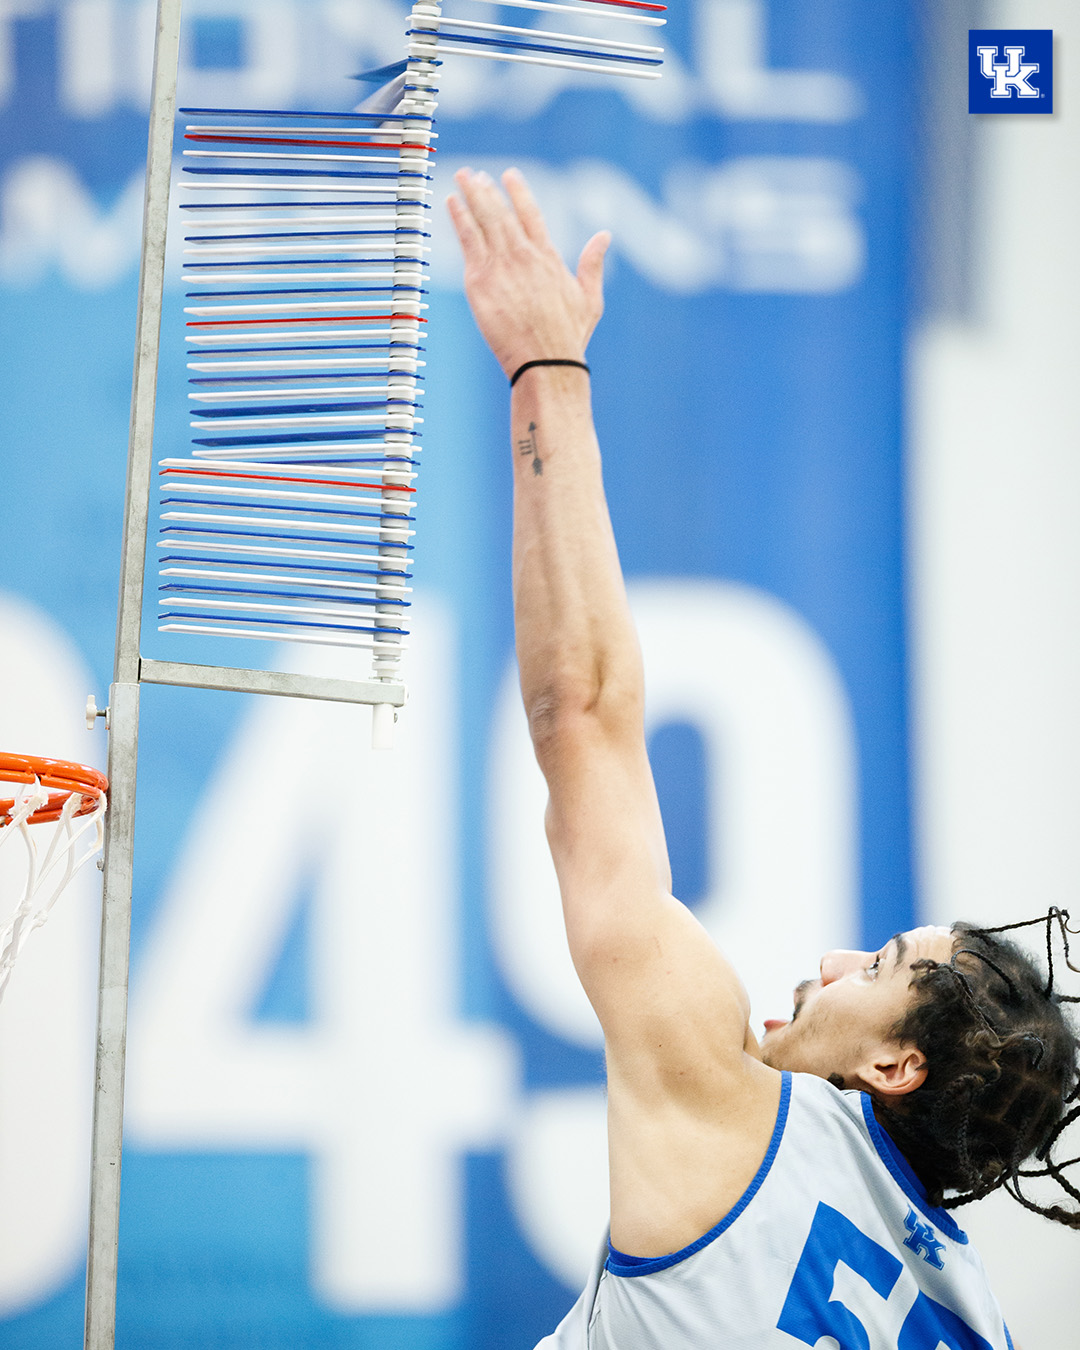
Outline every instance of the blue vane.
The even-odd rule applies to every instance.
[[[541,43],[525,42],[502,38],[473,36],[446,32],[443,36],[443,41],[496,48],[562,55],[642,65],[657,66],[662,64],[661,58],[655,57],[622,54],[608,51],[566,47]],[[427,30],[409,30],[409,36]]]
[[[254,375],[241,372],[233,375],[189,378],[188,383],[192,385],[236,385],[285,383],[311,379],[352,380],[359,378],[385,379],[389,374],[403,375],[422,381],[424,376],[405,370],[371,370],[363,368],[355,368],[350,371],[307,371],[270,375]]]
[[[430,234],[416,229],[400,228],[394,225],[389,225],[382,230],[310,230],[295,232],[184,236],[187,242],[205,243],[222,241],[229,242],[265,239],[296,239],[332,237],[379,237],[396,236],[400,234],[417,234],[429,239]]]
[[[220,407],[190,410],[192,416],[206,419],[217,418],[261,417],[324,414],[367,411],[381,409],[390,405],[398,405],[417,408],[422,407],[412,399],[391,398],[359,402],[256,405],[246,405],[239,407]]]
[[[372,70],[361,72],[350,77],[355,80],[378,85],[385,84],[405,73],[407,66],[407,60],[402,60]]]
[[[266,530],[246,530],[204,524],[180,526],[163,525],[160,530],[161,535],[179,534],[184,536],[195,535],[211,535],[250,540],[257,543],[267,539],[276,539],[292,543],[316,543],[352,547],[373,547],[378,541],[352,539],[339,535],[330,536],[287,534]],[[394,541],[391,547],[413,551],[415,546],[410,543],[401,543]],[[366,528],[368,535],[376,535],[380,532],[375,526]]]
[[[201,349],[187,351],[186,355],[204,357],[211,356],[292,352],[310,352],[352,350],[371,350],[380,351],[400,347],[415,351],[424,350],[418,344],[385,341],[381,342],[336,343],[332,342],[319,345],[249,346],[226,348]]]
[[[344,264],[356,266],[358,260],[354,257],[302,258],[267,258],[241,259],[229,262],[195,262],[183,264],[187,271],[211,269],[241,269],[247,267],[271,267],[305,265],[314,267]],[[191,280],[200,280],[192,276]]]
[[[252,209],[252,203],[248,201],[235,201],[218,203],[180,203],[180,210],[199,210]],[[393,198],[385,201],[366,200],[362,205],[408,205],[419,209],[430,210],[430,204],[414,200]],[[325,206],[336,207],[352,207],[360,204],[349,201],[328,199],[324,200],[304,201],[303,206],[321,207]],[[259,208],[280,207],[295,207],[299,203],[286,201],[258,202]],[[328,188],[327,190],[345,190]]]
[[[293,502],[274,503],[261,500],[234,500],[226,498],[198,498],[167,495],[161,497],[161,506],[189,505],[202,506],[208,509],[235,509],[282,513],[289,515],[341,516],[368,519],[389,520],[405,524],[413,524],[413,517],[405,514],[385,511],[381,512],[351,509],[344,506],[335,508],[311,506]],[[267,515],[264,523],[281,525],[282,521]],[[316,525],[317,521],[302,523]]]
[[[271,289],[267,287],[193,292],[187,291],[184,297],[202,300],[235,297],[267,297],[297,295],[307,295],[313,297],[323,296],[401,292],[424,295],[428,293],[423,287],[400,283],[366,286],[319,286],[313,283],[309,286]],[[215,279],[209,278],[208,285]]]
[[[277,444],[290,445],[296,442],[338,441],[347,438],[358,440],[380,440],[386,433],[386,428],[344,428],[331,432],[296,433],[285,435],[255,435],[193,439],[193,444],[210,447],[227,448],[272,446]]]
[[[179,592],[215,596],[220,595],[259,596],[299,600],[324,601],[340,605],[373,606],[389,604],[402,608],[409,607],[412,602],[375,596],[359,596],[351,594],[343,594],[330,590],[326,592],[316,592],[258,587],[234,587],[203,585],[191,583],[170,583],[157,588],[163,592]]]
[[[372,120],[372,115],[346,112],[322,111],[301,111],[285,109],[233,109],[183,107],[178,109],[181,114],[221,116],[225,115],[249,118],[258,117],[309,118],[326,118],[344,120]],[[432,117],[422,114],[396,115],[395,120],[413,120],[417,117],[428,122],[432,121]],[[389,115],[381,115],[378,120],[384,120]],[[402,62],[400,67],[403,71],[406,63]],[[370,72],[373,76],[379,72]]]
[[[188,621],[196,619],[221,623],[239,623],[308,628],[383,636],[388,635],[409,636],[409,630],[395,627],[369,627],[356,624],[335,624],[315,621],[293,620],[266,615],[241,613],[230,615],[194,611],[178,612],[166,611],[159,615],[159,620],[179,620]]]
[[[246,569],[263,568],[291,571],[305,571],[321,573],[339,573],[348,576],[360,576],[378,579],[387,578],[395,581],[413,579],[413,573],[360,568],[352,568],[274,559],[251,559],[239,564],[235,558],[206,555],[188,555],[177,554],[162,556],[161,564],[181,563],[198,564],[204,567],[209,564],[213,564],[234,567],[241,565]]]
[[[324,170],[263,168],[185,167],[181,172],[199,176],[236,176],[322,178],[377,179],[417,178],[431,181],[431,175],[409,170],[400,170],[393,172]]]

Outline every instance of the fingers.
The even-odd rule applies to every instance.
[[[467,260],[478,260],[484,256],[486,247],[482,232],[466,202],[456,194],[452,194],[447,200],[447,207],[464,255]]]
[[[522,232],[519,222],[490,176],[483,172],[475,173],[468,169],[461,169],[455,175],[455,179],[474,219],[486,242],[495,249],[518,241]]]
[[[605,230],[595,235],[586,243],[578,263],[577,278],[582,290],[598,315],[603,311],[603,272],[605,255],[611,241],[611,233]]]
[[[526,236],[539,247],[552,247],[545,221],[538,205],[524,177],[517,168],[508,168],[502,176],[502,182]]]

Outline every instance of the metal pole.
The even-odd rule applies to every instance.
[[[254,693],[378,706],[386,704],[391,709],[404,706],[407,692],[404,684],[380,680],[358,681],[273,671],[198,665],[142,658],[139,669],[140,683]]]
[[[136,753],[140,688],[137,683],[112,684],[109,703],[110,734],[108,764],[110,790],[105,851],[92,1152],[85,1333],[85,1350],[112,1350],[114,1346],[127,1003],[127,987],[131,905]]]
[[[110,804],[107,812],[91,1167],[90,1213],[84,1350],[114,1350],[122,1132],[139,700],[139,652],[144,570],[152,463],[152,443],[175,108],[181,0],[159,0],[150,117],[142,246],[114,680],[109,696],[109,756]]]

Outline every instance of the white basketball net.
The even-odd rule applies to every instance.
[[[65,801],[57,822],[30,825],[29,817],[47,804],[50,791],[36,781],[31,784],[13,784],[14,804],[7,824],[0,826],[0,849],[11,846],[13,838],[21,839],[26,852],[26,875],[22,899],[8,923],[0,930],[0,999],[4,992],[16,959],[33,931],[43,925],[57,900],[80,868],[101,850],[104,838],[103,819],[107,803],[105,793],[97,793],[97,803],[92,813],[75,818],[84,798],[74,791]],[[39,855],[39,845],[47,835],[48,843]]]

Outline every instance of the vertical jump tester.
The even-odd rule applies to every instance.
[[[407,699],[401,664],[408,632],[424,345],[438,69],[446,57],[482,58],[623,77],[659,78],[662,48],[625,40],[626,26],[660,27],[666,6],[641,0],[471,0],[549,14],[575,32],[450,17],[435,3],[414,2],[408,17],[405,60],[359,77],[380,87],[355,113],[182,107],[183,164],[172,182],[181,0],[158,0],[114,676],[105,710],[87,703],[87,726],[103,716],[109,732],[108,772],[28,755],[0,755],[0,847],[19,835],[28,853],[24,896],[0,938],[0,995],[16,956],[77,870],[105,845],[85,1327],[85,1350],[112,1350],[114,1342],[128,972],[140,687],[148,683],[371,705],[374,748],[390,748],[397,711]],[[167,223],[172,189],[184,224],[183,268],[191,453],[159,462],[159,632],[351,647],[368,662],[356,680],[150,659],[140,655]],[[49,822],[55,830],[39,860],[33,832]]]

